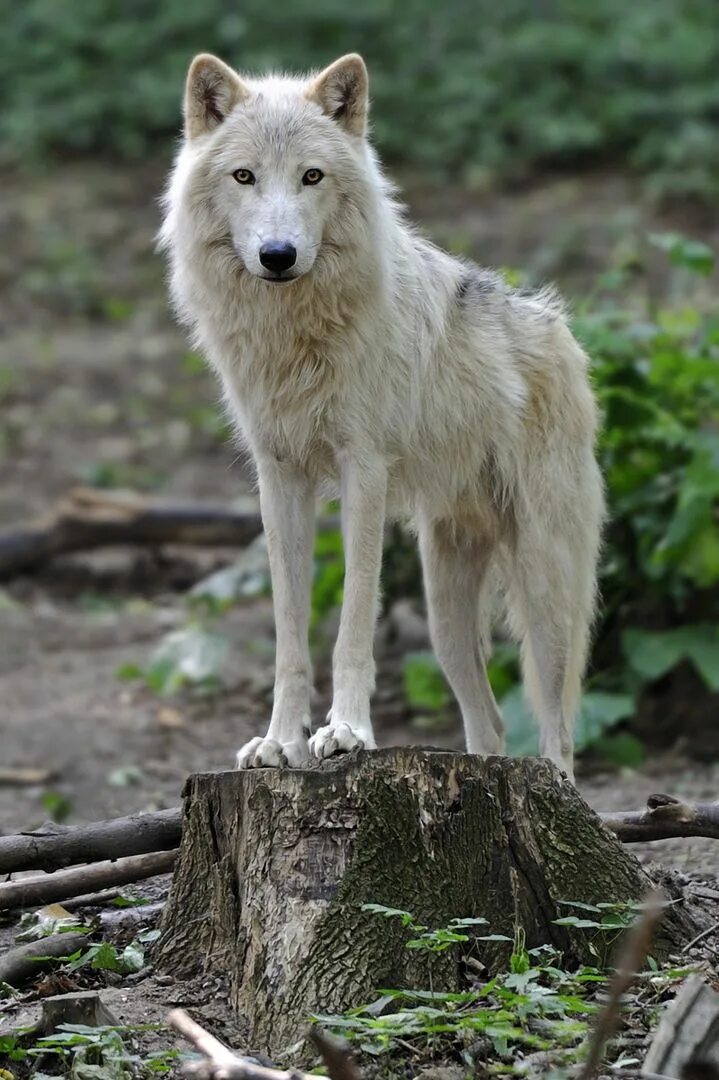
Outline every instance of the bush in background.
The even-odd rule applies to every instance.
[[[196,51],[214,51],[242,69],[319,67],[344,51],[361,50],[371,66],[375,131],[382,150],[391,160],[464,182],[485,183],[496,177],[521,177],[532,166],[612,159],[650,176],[660,191],[708,195],[717,192],[719,161],[717,130],[719,50],[719,6],[715,0],[602,0],[592,5],[583,0],[505,0],[501,5],[487,0],[367,0],[353,7],[342,0],[295,0],[279,7],[260,0],[206,0],[202,5],[170,0],[149,4],[143,0],[28,0],[7,7],[0,39],[1,157],[17,162],[50,151],[98,152],[129,157],[168,151],[167,137],[178,130],[181,88],[189,60]]]

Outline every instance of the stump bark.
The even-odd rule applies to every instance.
[[[476,932],[513,935],[521,926],[529,948],[550,942],[562,952],[566,963],[596,963],[591,931],[555,925],[555,920],[573,912],[559,901],[595,902],[638,900],[649,883],[637,860],[614,837],[554,765],[545,760],[495,758],[403,747],[379,751],[362,751],[300,770],[265,769],[191,776],[185,788],[182,846],[155,956],[156,966],[183,977],[205,970],[228,976],[233,1008],[247,1019],[252,1047],[276,1054],[299,1038],[310,1013],[335,1013],[371,1000],[376,988],[428,987],[427,957],[405,947],[408,935],[397,919],[384,919],[362,910],[362,904],[373,903],[410,911],[418,922],[440,928],[454,918],[482,917],[489,921]],[[456,989],[462,982],[462,955],[469,946],[436,956],[431,972],[435,989]],[[505,965],[511,944],[473,941],[470,953],[493,972]],[[669,911],[652,952],[657,955],[678,937],[678,914]]]

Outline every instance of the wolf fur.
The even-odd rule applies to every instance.
[[[174,308],[220,377],[226,402],[255,461],[272,575],[276,628],[275,694],[269,730],[238,751],[238,767],[293,765],[360,746],[375,747],[369,704],[374,685],[373,636],[378,605],[383,529],[388,516],[412,520],[418,533],[433,646],[461,707],[469,752],[492,755],[504,751],[503,724],[486,675],[489,583],[499,581],[511,629],[520,643],[525,690],[540,728],[540,751],[572,775],[573,729],[595,600],[596,565],[603,508],[602,484],[593,451],[597,419],[584,353],[572,336],[555,293],[512,290],[500,276],[436,249],[407,225],[367,138],[368,82],[360,56],[346,55],[317,76],[245,79],[214,57],[201,54],[189,69],[185,98],[185,137],[168,185],[160,242],[169,257]],[[333,658],[333,703],[327,722],[311,736],[310,707],[312,676],[308,642],[315,498],[320,489],[340,494],[346,567],[344,600]],[[293,245],[297,261],[281,271],[267,270],[261,259],[266,244]]]

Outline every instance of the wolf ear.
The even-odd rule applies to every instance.
[[[188,138],[192,139],[212,130],[222,123],[236,105],[250,97],[250,90],[237,74],[221,60],[210,54],[199,54],[193,61],[187,74],[184,105],[185,128]]]
[[[357,54],[348,54],[337,60],[318,75],[311,84],[307,92],[307,97],[318,103],[325,113],[351,134],[360,136],[365,133],[368,108],[368,76],[366,67],[362,57]]]

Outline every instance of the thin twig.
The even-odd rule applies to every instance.
[[[327,1070],[328,1076],[333,1080],[361,1080],[361,1074],[354,1058],[350,1051],[341,1043],[315,1025],[310,1028],[308,1036],[320,1055]]]
[[[192,1044],[207,1059],[202,1062],[191,1062],[183,1067],[183,1074],[198,1080],[317,1080],[311,1074],[295,1071],[287,1071],[269,1068],[237,1055],[199,1025],[183,1009],[175,1009],[168,1014],[167,1023]],[[354,1062],[345,1051],[325,1034],[313,1028],[309,1035],[322,1057],[331,1080],[362,1080]]]
[[[628,932],[609,988],[608,997],[596,1019],[593,1031],[590,1036],[586,1060],[576,1080],[593,1080],[601,1064],[606,1044],[618,1026],[621,1009],[621,1000],[641,969],[649,953],[654,934],[663,910],[663,895],[655,890],[647,896],[643,912]]]
[[[695,945],[719,929],[719,922],[716,922],[700,933],[684,946],[681,953],[686,953]]]

